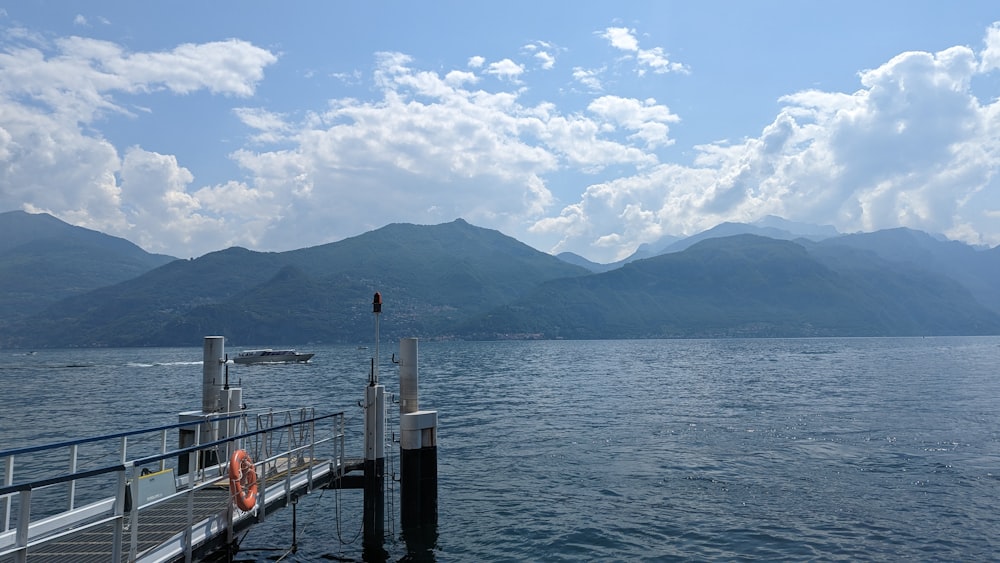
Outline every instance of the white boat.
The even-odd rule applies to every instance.
[[[267,349],[243,350],[233,359],[233,363],[242,364],[273,363],[306,362],[315,355],[312,353],[299,353],[292,349],[283,349],[279,350]]]

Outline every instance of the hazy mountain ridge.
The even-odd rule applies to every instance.
[[[231,248],[190,260],[178,260],[133,279],[61,301],[32,318],[3,326],[0,337],[7,346],[23,346],[30,342],[44,342],[51,346],[186,345],[207,333],[222,334],[239,343],[334,341],[365,342],[372,337],[371,299],[374,291],[381,291],[396,317],[383,334],[438,334],[454,323],[513,299],[544,281],[552,278],[587,274],[586,270],[537,251],[496,231],[478,228],[461,221],[432,226],[396,224],[335,243],[280,253]]]
[[[0,318],[7,322],[35,313],[62,299],[128,280],[176,259],[172,257],[148,253],[127,240],[67,224],[47,214],[30,214],[20,211],[0,213]]]
[[[745,234],[753,234],[783,240],[807,239],[814,242],[841,235],[834,227],[827,225],[814,225],[791,221],[775,216],[767,216],[753,224],[726,222],[689,237],[681,237],[666,235],[653,242],[641,244],[631,255],[620,261],[604,264],[592,262],[571,252],[562,253],[557,256],[570,263],[580,265],[596,273],[609,271],[635,261],[655,257],[663,254],[682,251],[702,240]]]
[[[236,345],[324,342],[369,342],[373,335],[371,296],[378,290],[385,297],[382,338],[402,337],[482,339],[505,338],[615,338],[760,336],[1000,334],[1000,252],[939,240],[918,231],[900,230],[791,241],[751,234],[717,236],[729,232],[771,232],[777,228],[723,224],[684,249],[629,263],[597,275],[584,267],[535,250],[503,234],[458,220],[434,226],[395,224],[335,243],[285,252],[257,252],[235,247],[190,260],[175,260],[130,279],[60,300],[31,317],[12,319],[0,326],[0,341],[6,346],[131,346],[191,345],[207,334],[224,334]],[[9,264],[0,253],[0,271]]]
[[[814,252],[795,242],[771,239],[752,234],[703,240],[684,251],[634,262],[616,270],[573,280],[557,280],[544,284],[536,293],[493,312],[488,319],[477,320],[463,328],[480,338],[529,334],[541,338],[581,338],[859,336],[905,336],[959,334],[994,334],[1000,327],[1000,315],[981,306],[963,286],[945,276],[887,263],[870,251],[832,247]]]

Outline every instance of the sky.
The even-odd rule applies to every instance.
[[[995,1],[808,1],[490,2],[217,1],[207,2],[62,1],[0,2],[0,211],[46,212],[70,223],[125,238],[152,252],[187,258],[237,245],[259,251],[284,251],[334,242],[394,223],[437,224],[460,219],[507,234],[545,253],[573,252],[596,262],[614,262],[665,236],[690,236],[726,221],[751,223],[771,215],[854,233],[904,226],[991,248],[1000,243],[1000,6]]]

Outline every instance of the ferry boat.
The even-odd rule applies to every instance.
[[[233,359],[233,363],[242,364],[275,363],[307,362],[315,355],[312,353],[300,353],[293,349],[285,349],[279,350],[267,349],[243,350]]]

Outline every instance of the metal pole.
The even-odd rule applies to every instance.
[[[14,456],[10,455],[6,459],[5,467],[4,486],[9,486],[13,484],[14,462]],[[4,509],[3,508],[4,518],[3,531],[5,532],[10,529],[11,506],[11,497],[6,497],[3,499]]]
[[[292,500],[292,542],[291,551],[293,554],[297,552],[297,505],[298,497],[294,497]]]
[[[363,499],[363,544],[366,560],[385,560],[385,551],[383,547],[384,535],[385,421],[385,401],[384,386],[378,383],[378,321],[382,305],[381,293],[375,293],[373,301],[373,312],[375,316],[376,346],[376,355],[373,359],[372,376],[365,390],[365,422],[364,426],[365,438],[364,484]]]
[[[382,299],[380,293],[376,292],[373,299],[373,306],[375,333],[375,357],[373,365],[373,379],[375,385],[379,383],[378,371],[379,367],[379,346],[380,342],[379,333],[379,319],[382,308]]]

